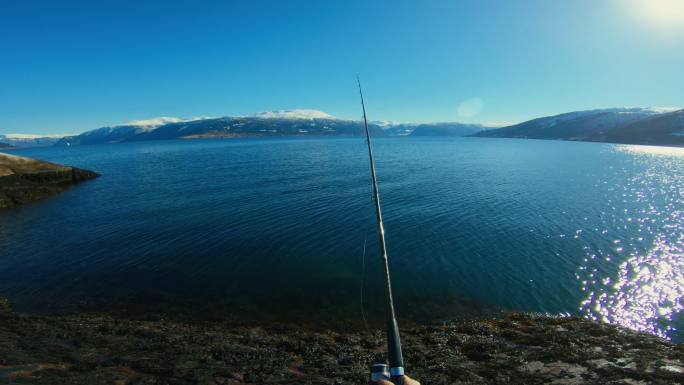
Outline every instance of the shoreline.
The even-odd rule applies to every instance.
[[[139,320],[124,317],[91,313],[68,315],[30,315],[11,312],[6,308],[0,312],[0,382],[8,381],[19,384],[113,384],[302,384],[366,384],[369,364],[384,358],[384,333],[379,329],[347,332],[308,328],[291,324],[249,325],[217,320],[202,321],[161,317],[155,319]],[[675,344],[654,336],[571,317],[554,318],[523,313],[505,313],[501,319],[464,320],[429,326],[410,326],[401,329],[408,374],[426,384],[670,384],[684,382],[684,344]]]

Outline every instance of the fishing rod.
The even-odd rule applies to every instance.
[[[385,279],[386,285],[387,311],[387,322],[386,326],[388,349],[388,361],[389,365],[383,363],[371,365],[371,379],[375,381],[384,377],[390,379],[394,384],[401,385],[404,383],[404,368],[398,324],[396,318],[393,299],[389,267],[385,238],[385,233],[382,218],[380,199],[377,182],[375,163],[373,156],[371,139],[367,120],[365,107],[360,80],[357,75],[357,81],[361,102],[370,164],[373,195],[377,220],[380,249],[384,264]]]

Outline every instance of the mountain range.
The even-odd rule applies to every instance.
[[[63,136],[59,135],[53,135],[47,136],[23,134],[0,134],[0,148],[4,147],[3,144],[4,144],[10,147],[21,148],[51,146],[58,142]]]
[[[613,108],[573,112],[535,119],[518,124],[493,130],[483,131],[473,134],[479,137],[491,137],[547,139],[635,144],[679,146],[684,146],[684,110],[673,108]]]
[[[339,119],[321,111],[311,110],[284,110],[259,113],[253,116],[240,117],[198,118],[184,120],[173,118],[159,118],[147,121],[136,121],[121,125],[101,128],[78,135],[64,137],[56,144],[63,145],[97,144],[153,140],[209,138],[250,137],[313,136],[356,136],[363,135],[363,121]],[[486,128],[485,126],[457,123],[434,123],[426,124],[383,122],[369,122],[369,128],[373,136],[439,135],[460,136],[470,135]]]
[[[453,122],[437,123],[402,123],[383,121],[368,122],[373,136],[463,136],[547,139],[680,146],[684,146],[684,110],[673,108],[648,108],[626,107],[572,112],[553,116],[539,118],[504,127],[491,127],[483,125]],[[134,121],[124,124],[99,128],[81,134],[61,137],[18,134],[0,135],[0,147],[5,144],[11,147],[28,147],[58,145],[63,146],[175,139],[249,137],[318,136],[358,136],[363,134],[363,121],[339,119],[324,112],[313,110],[302,109],[263,112],[251,116],[233,117],[203,117],[188,119],[165,117]]]
[[[361,135],[363,126],[359,121],[324,118],[311,118],[271,116],[267,117],[256,116],[252,117],[235,117],[203,118],[153,125],[128,124],[97,129],[75,136],[68,136],[61,139],[57,145],[69,145],[111,143],[154,140],[208,138],[252,137],[271,136],[346,136]],[[380,136],[385,133],[377,126],[370,125],[370,129],[374,135]]]

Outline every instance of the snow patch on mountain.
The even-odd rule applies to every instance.
[[[590,115],[603,112],[610,112],[622,114],[637,114],[652,115],[673,112],[681,109],[681,107],[632,107],[628,106],[626,107],[622,107],[598,109],[590,110],[578,111],[561,114],[555,116],[565,116],[569,117],[578,116],[583,116]]]
[[[335,117],[325,112],[311,109],[296,109],[292,110],[278,110],[255,113],[253,117],[265,119],[306,119],[310,120],[315,119],[336,119]]]
[[[682,107],[673,107],[659,106],[655,106],[653,107],[639,108],[635,108],[641,110],[644,112],[649,112],[658,114],[663,113],[668,113],[677,111],[682,109]]]
[[[200,120],[204,119],[208,119],[211,117],[196,117],[188,119],[179,118],[175,117],[158,117],[149,119],[141,120],[135,120],[122,124],[113,127],[126,126],[132,126],[139,127],[144,130],[151,130],[165,124],[174,123],[186,122]]]
[[[410,123],[404,123],[393,121],[372,121],[368,123],[374,124],[382,128],[387,128],[396,126],[401,125],[410,125]]]

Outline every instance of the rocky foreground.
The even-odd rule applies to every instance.
[[[10,207],[46,198],[61,192],[73,184],[81,181],[98,177],[97,173],[90,171],[7,154],[0,153],[0,208]]]
[[[368,364],[384,357],[383,335],[380,331],[354,332],[313,331],[291,326],[244,327],[221,322],[172,320],[166,319],[134,320],[102,315],[42,316],[19,315],[0,311],[0,383],[24,384],[366,384]],[[551,318],[520,314],[510,314],[500,319],[461,322],[445,325],[402,329],[407,371],[424,384],[684,384],[684,345],[670,343],[658,338],[575,318]]]

